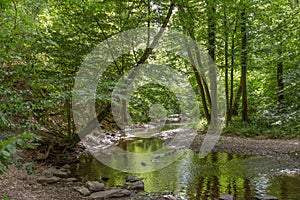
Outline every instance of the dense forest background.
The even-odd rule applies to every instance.
[[[168,1],[144,0],[123,1],[111,0],[72,0],[68,1],[32,0],[15,1],[11,0],[2,0],[0,4],[1,15],[0,26],[0,99],[0,119],[1,141],[21,132],[43,132],[59,138],[64,142],[79,141],[72,117],[72,90],[76,74],[86,55],[101,42],[114,35],[127,30],[142,27],[165,27],[189,36],[205,47],[218,68],[224,80],[225,93],[227,108],[225,133],[247,136],[278,138],[295,138],[300,136],[300,80],[300,47],[299,43],[300,27],[299,0],[227,0],[205,1],[193,0],[189,1],[179,0]],[[114,128],[110,107],[111,92],[119,78],[138,64],[145,54],[145,49],[118,57],[105,73],[104,77],[99,84],[96,97],[96,106],[98,118],[104,128]],[[168,110],[168,114],[178,113],[178,103],[174,95],[165,88],[154,84],[149,84],[142,87],[131,96],[130,112],[135,122],[145,122],[149,121],[148,110],[150,105],[156,102],[161,103]],[[153,52],[143,63],[149,63],[154,60],[167,63],[173,68],[187,75],[198,96],[202,120],[198,129],[205,129],[207,123],[210,119],[210,95],[206,90],[206,83],[192,65],[172,54],[161,54]]]

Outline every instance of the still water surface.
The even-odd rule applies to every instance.
[[[183,199],[215,199],[221,194],[230,194],[241,200],[251,199],[256,195],[270,195],[275,196],[282,200],[300,200],[300,157],[298,154],[288,155],[266,156],[251,156],[213,152],[204,158],[200,159],[197,153],[190,150],[183,150],[185,151],[183,156],[170,165],[162,169],[148,173],[134,174],[115,170],[99,162],[92,156],[83,155],[80,160],[80,163],[74,168],[74,172],[85,180],[98,180],[102,178],[108,178],[105,184],[109,186],[116,186],[125,184],[125,176],[134,175],[144,179],[145,187],[145,192],[156,192],[160,193],[168,191]],[[125,150],[138,153],[155,151],[159,149],[163,148],[164,144],[159,138],[137,139],[120,142],[119,146]]]

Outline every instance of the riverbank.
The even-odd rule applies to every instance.
[[[14,167],[10,167],[6,173],[0,176],[0,199],[5,199],[5,195],[9,200],[25,200],[44,199],[49,200],[66,199],[90,199],[89,197],[85,197],[73,189],[76,187],[84,185],[79,179],[74,181],[74,180],[61,179],[53,184],[44,184],[38,183],[37,179],[42,176],[45,170],[51,166],[41,163],[34,166],[35,172],[35,176],[28,176],[25,170],[18,170]],[[232,136],[221,136],[214,148],[213,151],[218,152],[223,152],[248,155],[266,155],[283,154],[295,152],[300,152],[300,140],[297,139],[289,140],[261,139],[253,138],[244,138]],[[161,196],[151,197],[134,192],[130,196],[118,198],[113,198],[116,199],[166,199]],[[206,134],[199,134],[195,139],[190,148],[193,150],[198,151]],[[28,157],[25,152],[22,157]]]
[[[221,136],[212,151],[219,152],[223,152],[236,154],[253,155],[266,155],[283,154],[296,152],[300,152],[300,139],[291,139],[287,140],[279,139],[267,139],[249,138],[245,138],[233,136]],[[199,151],[201,145],[205,136],[204,134],[199,134],[195,139],[190,148],[195,151]]]

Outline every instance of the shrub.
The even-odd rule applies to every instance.
[[[17,148],[18,149],[34,148],[36,145],[34,142],[40,139],[38,136],[25,132],[23,134],[19,135],[0,141],[0,174],[2,174],[8,167],[11,164],[16,166],[20,169],[21,168],[26,169],[28,173],[32,173],[33,172],[29,164],[23,164],[19,162],[19,158],[15,156],[15,154],[17,152]]]

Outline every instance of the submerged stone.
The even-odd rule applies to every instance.
[[[171,195],[163,195],[163,198],[167,200],[177,200],[177,198]]]
[[[255,196],[255,199],[258,200],[278,200],[278,198],[274,196],[271,196],[268,195],[264,196]]]

